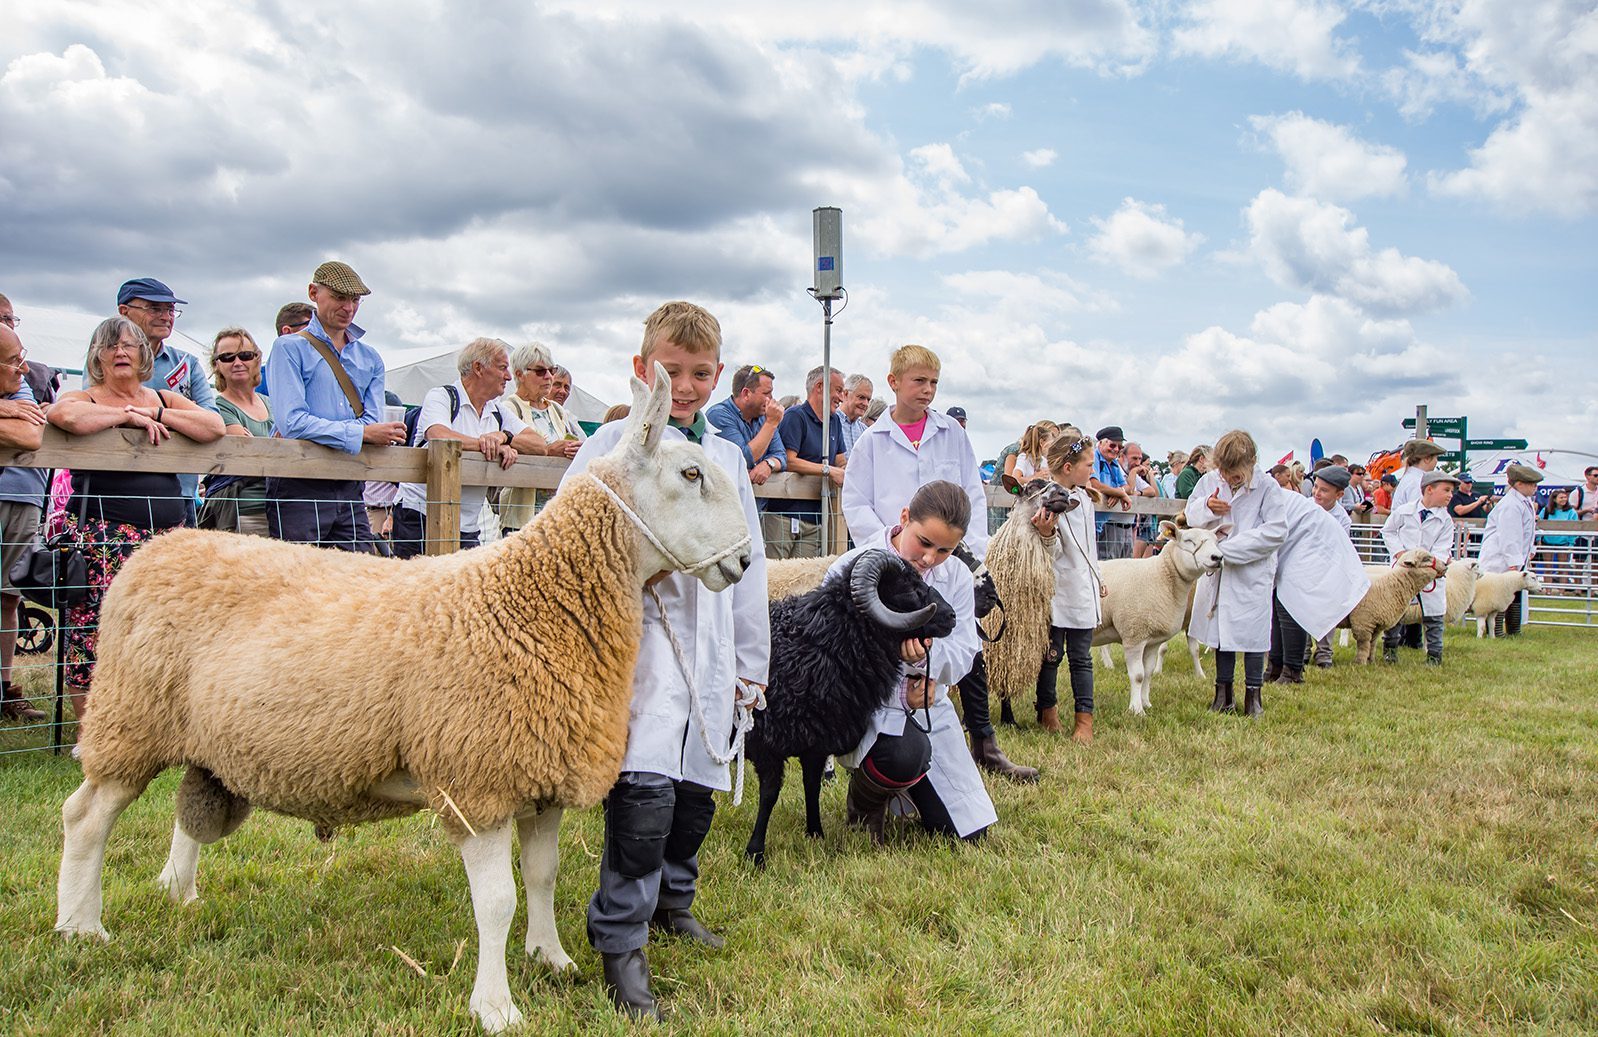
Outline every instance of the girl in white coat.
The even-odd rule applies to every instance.
[[[1233,429],[1216,442],[1213,460],[1216,467],[1197,482],[1186,506],[1186,518],[1190,525],[1217,530],[1223,562],[1222,570],[1202,577],[1196,590],[1189,634],[1216,650],[1216,691],[1210,710],[1227,713],[1234,708],[1233,687],[1237,652],[1244,652],[1245,714],[1255,717],[1263,713],[1261,689],[1266,651],[1270,648],[1272,597],[1279,549],[1286,536],[1285,506],[1281,487],[1258,467],[1258,448],[1248,432]]]
[[[1535,546],[1536,509],[1533,501],[1537,492],[1537,485],[1544,477],[1540,471],[1530,466],[1516,463],[1509,466],[1506,472],[1508,490],[1489,514],[1478,556],[1481,572],[1488,573],[1522,570],[1528,565]],[[1495,621],[1504,623],[1502,633],[1512,636],[1520,632],[1524,603],[1524,591],[1517,593],[1515,602]]]
[[[1370,580],[1347,533],[1340,524],[1337,516],[1347,517],[1339,503],[1340,489],[1317,478],[1317,495],[1311,499],[1289,489],[1283,498],[1287,534],[1278,555],[1269,663],[1265,677],[1266,682],[1303,683],[1303,667],[1308,643],[1327,637],[1336,624],[1351,613],[1370,588]]]
[[[973,579],[964,564],[946,564],[965,533],[971,517],[970,500],[961,487],[940,479],[920,488],[901,512],[898,523],[840,557],[828,570],[827,579],[840,578],[852,558],[867,550],[890,550],[911,563],[954,610],[956,623],[952,634],[933,643],[930,652],[918,640],[906,640],[900,648],[906,677],[899,698],[877,711],[856,750],[839,761],[855,770],[848,793],[848,818],[880,835],[883,815],[891,798],[907,795],[927,830],[975,841],[998,819],[972,756],[966,751],[960,720],[947,693],[969,670],[980,646],[973,608]]]
[[[1057,709],[1057,682],[1061,656],[1067,657],[1074,708],[1073,740],[1083,745],[1092,741],[1094,673],[1091,649],[1094,631],[1101,618],[1101,600],[1106,593],[1098,565],[1094,503],[1100,497],[1086,486],[1094,471],[1094,443],[1075,429],[1062,431],[1052,444],[1046,457],[1055,482],[1069,490],[1071,504],[1058,519],[1042,509],[1033,521],[1054,555],[1055,591],[1051,605],[1049,649],[1037,680],[1036,697],[1040,726],[1054,734],[1061,730]]]

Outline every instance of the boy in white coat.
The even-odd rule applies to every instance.
[[[1421,548],[1431,553],[1444,570],[1451,559],[1454,540],[1454,523],[1447,510],[1448,501],[1459,485],[1457,478],[1447,473],[1435,470],[1424,473],[1419,498],[1402,505],[1397,504],[1382,527],[1382,538],[1390,555],[1395,559],[1405,550]],[[1440,575],[1420,593],[1420,601],[1428,665],[1441,665],[1446,607],[1446,578]],[[1383,658],[1388,663],[1397,662],[1402,629],[1394,626],[1384,637]]]
[[[1478,557],[1482,572],[1491,573],[1526,569],[1535,547],[1536,508],[1534,502],[1538,485],[1545,477],[1538,469],[1519,463],[1509,465],[1506,471],[1508,488],[1502,499],[1489,513]],[[1520,591],[1511,607],[1495,621],[1503,623],[1502,633],[1512,637],[1520,632],[1525,592]]]
[[[1308,643],[1329,637],[1336,624],[1351,613],[1370,588],[1370,580],[1348,534],[1338,520],[1349,521],[1340,504],[1341,490],[1320,479],[1316,472],[1314,496],[1307,498],[1293,489],[1285,491],[1283,500],[1287,533],[1279,552],[1275,581],[1270,654],[1264,681],[1288,684],[1303,683],[1303,668]]]
[[[764,687],[768,675],[769,635],[766,570],[759,521],[742,451],[707,424],[702,411],[721,373],[719,324],[709,312],[687,302],[670,302],[650,315],[633,369],[639,380],[651,381],[657,363],[671,380],[672,408],[666,437],[681,436],[699,443],[738,485],[752,542],[750,567],[735,586],[715,593],[687,573],[670,574],[652,585],[665,614],[646,593],[642,639],[634,680],[628,743],[619,778],[605,801],[605,840],[598,887],[588,909],[588,938],[601,957],[606,985],[618,1009],[634,1018],[659,1018],[644,950],[651,928],[716,948],[724,942],[691,914],[699,867],[698,853],[715,814],[712,791],[730,789],[728,767],[711,753],[724,753],[732,733],[735,691],[739,684]],[[572,478],[613,447],[627,425],[619,421],[603,426],[579,449],[564,479]],[[700,698],[698,702],[678,667],[665,622],[678,637]]]
[[[883,531],[895,525],[904,506],[922,486],[937,480],[952,482],[967,492],[973,517],[964,537],[974,570],[985,556],[988,539],[986,495],[973,449],[962,425],[930,408],[937,391],[942,364],[934,352],[920,345],[905,345],[892,354],[887,382],[895,397],[895,405],[860,436],[850,454],[840,501],[850,535],[856,544],[875,543]],[[971,753],[978,766],[1019,782],[1036,782],[1039,771],[1012,763],[1000,750],[990,716],[986,666],[979,651],[969,673],[959,682],[963,719],[970,738]]]
[[[1435,469],[1445,449],[1430,440],[1412,439],[1404,443],[1400,453],[1403,466],[1397,474],[1398,482],[1394,490],[1389,512],[1395,513],[1419,499],[1423,477]],[[1402,627],[1402,643],[1407,647],[1418,649],[1422,646],[1422,624],[1410,624]]]
[[[1270,646],[1271,612],[1278,551],[1287,534],[1283,488],[1259,468],[1257,446],[1248,432],[1233,429],[1216,442],[1213,458],[1215,467],[1197,482],[1184,510],[1190,525],[1217,530],[1224,564],[1219,572],[1202,576],[1196,590],[1189,634],[1216,651],[1216,691],[1210,710],[1230,713],[1235,707],[1233,692],[1236,652],[1244,652],[1245,714],[1255,718],[1263,713],[1262,692],[1265,656]]]

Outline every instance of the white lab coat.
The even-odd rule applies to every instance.
[[[1389,511],[1396,511],[1410,502],[1419,500],[1421,491],[1421,482],[1425,473],[1417,466],[1406,466],[1400,470],[1398,485],[1395,487]]]
[[[1454,524],[1445,505],[1438,508],[1423,508],[1418,499],[1392,511],[1381,529],[1382,538],[1390,555],[1395,559],[1404,550],[1419,548],[1430,552],[1445,569],[1452,556],[1454,540]],[[1446,615],[1446,578],[1440,575],[1420,592],[1422,617],[1441,618]],[[1428,513],[1423,522],[1420,513],[1423,509]]]
[[[1535,509],[1531,499],[1510,488],[1488,515],[1479,552],[1479,561],[1482,572],[1489,573],[1522,569],[1528,564],[1535,545]]]
[[[919,488],[930,482],[944,479],[964,488],[971,501],[971,522],[963,539],[977,558],[984,558],[988,539],[986,495],[973,449],[963,427],[938,411],[929,411],[919,450],[911,445],[901,428],[892,419],[890,409],[860,436],[849,456],[841,496],[841,506],[850,535],[857,544],[874,543],[881,532],[898,525],[901,513]]]
[[[1351,535],[1353,521],[1350,512],[1340,504],[1335,504],[1328,513],[1338,524],[1346,536]]]
[[[1229,531],[1218,544],[1224,562],[1220,571],[1202,576],[1197,587],[1189,633],[1202,643],[1221,651],[1264,652],[1269,651],[1272,603],[1278,551],[1286,536],[1285,497],[1279,484],[1256,466],[1250,478],[1235,493],[1216,470],[1204,474],[1195,486],[1185,508],[1190,526]],[[1214,515],[1207,506],[1208,497],[1219,490],[1219,499],[1231,502],[1232,510],[1226,515]]]
[[[939,687],[936,701],[930,709],[932,758],[927,778],[947,810],[961,838],[997,822],[996,812],[967,746],[958,715],[950,699],[950,688],[969,672],[980,646],[974,614],[973,585],[970,571],[958,561],[950,559],[931,569],[923,578],[947,600],[957,617],[954,632],[932,643],[927,674]],[[880,734],[902,735],[907,715],[897,697],[876,712],[855,751],[838,758],[846,767],[859,767]],[[848,561],[867,550],[891,550],[891,527],[840,557],[828,570],[827,579],[840,578]]]
[[[1102,584],[1097,555],[1094,506],[1085,489],[1078,487],[1069,492],[1078,502],[1078,507],[1059,516],[1053,550],[1055,590],[1051,605],[1051,624],[1056,627],[1079,629],[1096,629],[1102,616],[1099,589]]]
[[[708,424],[702,445],[710,459],[726,471],[738,488],[752,542],[751,564],[737,585],[714,593],[695,577],[675,572],[655,585],[697,684],[712,744],[724,754],[731,738],[736,678],[767,684],[770,642],[765,555],[747,467],[739,446],[719,437]],[[621,770],[656,773],[722,790],[731,789],[728,766],[716,763],[705,750],[686,686],[654,601],[645,593],[642,639],[633,682],[628,743]],[[580,448],[562,481],[562,485],[613,449],[629,425],[624,421],[605,424]],[[669,426],[663,434],[667,438],[685,438],[678,429]]]
[[[1279,552],[1276,573],[1276,593],[1287,612],[1317,642],[1353,611],[1370,588],[1370,580],[1354,546],[1339,521],[1348,522],[1347,513],[1335,502],[1330,513],[1312,500],[1292,491],[1284,491],[1287,533]]]

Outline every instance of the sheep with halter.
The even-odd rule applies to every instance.
[[[950,634],[956,620],[951,606],[908,562],[886,550],[872,550],[856,556],[841,575],[804,594],[771,601],[771,665],[765,705],[747,739],[746,752],[760,780],[759,813],[744,853],[757,864],[764,864],[768,822],[782,788],[786,760],[796,756],[801,760],[805,791],[807,836],[822,836],[819,799],[826,758],[855,750],[876,711],[887,703],[902,679],[900,646],[906,638],[934,639]]]
[[[236,830],[256,805],[328,828],[434,810],[463,857],[476,917],[480,955],[469,1009],[491,1033],[519,1023],[506,971],[506,943],[516,904],[511,842],[518,833],[529,908],[527,952],[558,970],[571,968],[552,917],[561,811],[592,806],[612,788],[624,755],[646,580],[665,569],[690,572],[714,591],[736,583],[752,561],[738,486],[696,445],[661,440],[670,410],[670,380],[657,365],[653,390],[634,380],[632,418],[620,446],[564,490],[528,525],[503,541],[469,552],[402,562],[232,534],[182,529],[153,539],[129,559],[105,597],[98,659],[79,742],[85,781],[63,806],[65,841],[59,878],[57,931],[108,938],[102,923],[102,870],[108,836],[119,815],[166,767],[185,766],[170,854],[159,881],[175,902],[193,902],[199,848]]]
[[[1443,567],[1430,552],[1418,548],[1404,551],[1395,559],[1391,568],[1372,576],[1371,587],[1357,606],[1338,626],[1352,630],[1356,645],[1356,662],[1361,665],[1369,664],[1375,646],[1385,632],[1401,620],[1409,604],[1421,590],[1443,572]]]
[[[1011,698],[1035,692],[1040,668],[1049,649],[1051,605],[1055,592],[1054,558],[1032,521],[1041,509],[1061,514],[1072,501],[1066,489],[1051,480],[1038,478],[1025,483],[1003,526],[989,540],[985,563],[1004,607],[979,621],[985,637],[990,639],[984,649],[990,688],[1002,698],[1001,719],[1012,721]]]

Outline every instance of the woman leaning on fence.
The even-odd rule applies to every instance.
[[[75,713],[81,720],[93,670],[99,611],[107,586],[132,550],[156,533],[185,523],[186,503],[176,475],[116,469],[72,469],[73,492],[66,509],[65,527],[82,550],[88,564],[88,595],[66,615],[66,685]],[[127,318],[113,316],[94,330],[85,362],[84,389],[63,393],[48,413],[49,422],[71,435],[86,435],[117,427],[138,428],[158,447],[175,432],[197,442],[216,442],[224,433],[222,418],[174,392],[153,390],[142,386],[153,370],[154,352],[143,332]]]

